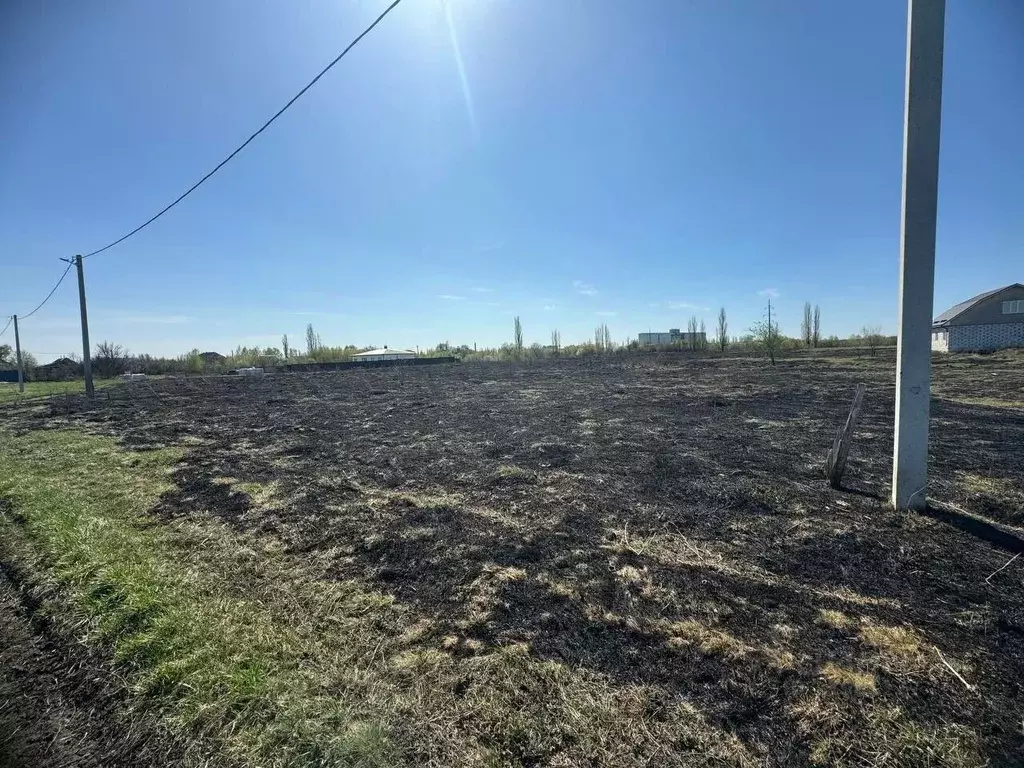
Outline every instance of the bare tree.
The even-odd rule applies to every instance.
[[[803,310],[803,318],[801,324],[801,332],[802,338],[806,346],[811,346],[813,339],[813,327],[812,310],[810,302],[805,302]]]
[[[753,341],[764,349],[773,366],[776,361],[776,356],[781,347],[781,341],[777,321],[773,319],[771,301],[769,296],[767,319],[754,324],[750,330]]]
[[[127,365],[128,351],[122,346],[105,340],[96,345],[93,357],[93,368],[98,376],[108,378],[124,373]]]
[[[322,347],[321,339],[318,333],[316,333],[311,323],[308,323],[306,331],[306,336],[307,356],[316,358],[315,357]]]
[[[820,334],[820,307],[816,304],[813,311],[812,328],[812,343],[815,348],[819,345],[821,339]]]
[[[862,328],[861,334],[865,343],[868,347],[872,356],[876,354],[877,349],[884,343],[885,338],[882,334],[882,330],[880,326],[875,325],[873,326],[866,326]]]
[[[38,366],[38,362],[36,358],[32,353],[22,349],[21,357],[22,359],[22,369],[24,373],[25,380],[30,381],[35,380],[35,370]]]
[[[561,342],[560,331],[554,328],[551,332],[551,345],[554,355],[559,356],[561,347]]]
[[[289,358],[291,351],[287,334],[282,335],[282,347],[283,357],[286,362]]]
[[[707,348],[707,334],[705,320],[704,322],[703,317],[700,321],[698,342],[698,346],[701,351],[705,351]]]
[[[521,357],[523,352],[523,332],[521,322],[519,316],[515,316],[514,321],[514,340],[513,344],[515,353],[517,357]]]
[[[718,315],[718,319],[716,335],[716,340],[719,347],[720,351],[724,353],[728,344],[728,325],[725,307],[721,307]]]
[[[612,349],[612,341],[610,331],[607,324],[602,324],[602,337],[603,347],[606,353],[610,352]]]
[[[689,343],[690,350],[697,350],[697,340],[698,322],[696,316],[691,316],[688,321],[687,326],[687,336]]]

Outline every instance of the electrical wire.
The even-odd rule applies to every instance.
[[[19,317],[20,320],[24,320],[29,318],[41,309],[49,300],[54,294],[65,278],[73,265],[73,263],[69,263],[67,267],[57,282],[41,303],[34,308],[31,312]]]
[[[7,323],[4,327],[3,330],[0,330],[0,337],[4,336],[3,335],[7,330],[10,326],[13,321],[13,316],[10,316]]]
[[[224,166],[265,130],[315,84],[388,15],[392,10],[400,4],[401,0],[394,0],[383,12],[336,57],[278,111],[247,139],[216,166],[191,187],[176,199],[142,224],[116,240],[82,257],[87,258],[103,252],[121,243],[151,224],[182,201]]]

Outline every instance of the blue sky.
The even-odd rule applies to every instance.
[[[585,339],[603,321],[620,342],[642,331],[684,327],[691,313],[708,321],[724,305],[737,335],[762,316],[766,292],[775,295],[783,331],[796,334],[804,300],[821,304],[824,333],[846,335],[870,323],[893,331],[896,319],[906,8],[899,0],[781,2],[689,0],[449,0],[408,0],[272,127],[188,200],[135,238],[86,262],[92,338],[118,341],[133,350],[173,355],[194,347],[226,351],[237,344],[277,344],[283,332],[299,343],[307,321],[331,344],[430,346],[438,342],[494,344],[510,339],[513,314],[521,315],[527,341],[544,341],[559,327],[565,342]],[[385,7],[383,0],[57,3],[11,0],[0,10],[0,314],[25,313],[47,293],[63,267],[58,258],[96,249],[135,226],[187,188],[268,117]],[[1024,143],[1018,139],[1024,120],[1024,7],[1014,0],[948,0],[935,313],[982,290],[1024,279]],[[76,292],[70,278],[46,308],[23,324],[23,345],[44,360],[79,348]]]

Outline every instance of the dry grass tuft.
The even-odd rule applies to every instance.
[[[877,682],[874,674],[866,673],[842,667],[830,662],[822,667],[821,674],[824,679],[835,685],[846,685],[861,693],[874,692],[877,688]]]
[[[620,580],[628,584],[642,584],[646,582],[647,578],[644,572],[635,567],[626,565],[620,568],[616,573]]]
[[[267,506],[274,500],[278,493],[278,486],[276,482],[264,483],[250,481],[246,482],[239,482],[234,485],[234,489],[249,496],[252,505],[256,507],[263,507]]]
[[[958,484],[970,493],[987,494],[997,496],[1002,496],[1013,492],[1015,483],[1011,479],[991,477],[969,472],[957,472],[956,477]]]
[[[736,659],[746,654],[749,649],[744,643],[726,631],[711,628],[697,621],[691,620],[672,622],[667,628],[669,634],[668,643],[669,647],[696,647],[705,653],[730,659]]]
[[[951,724],[927,725],[914,721],[899,707],[874,705],[874,699],[853,698],[831,691],[815,690],[788,708],[810,746],[810,764],[817,766],[883,766],[890,768],[944,766],[948,768],[977,768],[990,764],[983,755],[978,735],[974,730],[964,726]]]
[[[512,465],[499,465],[494,471],[491,476],[491,483],[494,485],[505,485],[532,484],[537,482],[537,472]]]
[[[500,583],[524,581],[527,577],[527,573],[524,569],[516,567],[505,567],[488,565],[484,567],[484,572],[490,574],[495,582]]]
[[[908,663],[919,664],[924,656],[924,651],[922,638],[915,630],[904,627],[879,625],[870,622],[863,625],[860,630],[859,635],[861,641],[876,650],[883,656],[891,659]]]
[[[855,621],[850,617],[839,610],[821,609],[817,618],[818,623],[830,627],[837,629],[847,629],[855,625]]]

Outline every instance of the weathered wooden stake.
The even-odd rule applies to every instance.
[[[861,412],[866,386],[861,382],[857,387],[851,409],[845,424],[838,429],[834,442],[826,461],[826,473],[830,486],[837,489],[841,487],[841,483],[855,428]]]

